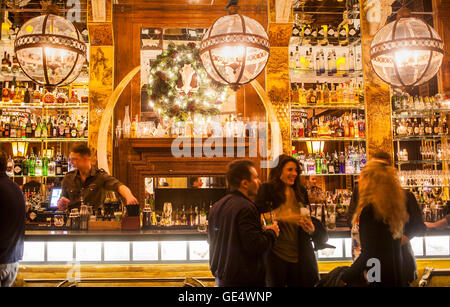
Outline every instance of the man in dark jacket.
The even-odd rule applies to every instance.
[[[228,168],[227,179],[231,192],[213,205],[209,214],[208,225],[208,241],[210,245],[210,269],[216,280],[216,285],[220,287],[241,287],[264,286],[265,276],[262,254],[271,248],[280,231],[275,221],[273,225],[262,227],[260,215],[253,201],[257,193],[260,183],[257,172],[252,162],[247,160],[239,160],[231,163]]]
[[[7,157],[3,151],[0,151],[0,287],[10,287],[14,282],[16,278],[18,270],[18,261],[22,259],[24,246],[25,219],[26,215],[25,210],[25,202],[23,194],[18,185],[12,181],[6,174]]]

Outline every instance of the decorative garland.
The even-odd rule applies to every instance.
[[[210,79],[205,70],[200,59],[199,50],[194,42],[186,45],[177,45],[170,43],[167,50],[163,51],[152,64],[150,70],[148,94],[150,98],[150,106],[162,116],[170,118],[176,118],[184,121],[188,118],[190,113],[198,113],[207,116],[220,114],[221,105],[227,98],[228,87],[218,83]]]

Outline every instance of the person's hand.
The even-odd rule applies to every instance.
[[[403,235],[402,234],[402,238],[401,245],[403,245],[409,242],[409,238],[407,236]]]
[[[305,216],[302,215],[299,221],[298,220],[298,225],[307,233],[310,235],[311,235],[314,233],[315,229],[314,225],[309,217]]]
[[[347,285],[346,281],[345,283],[342,279],[340,279],[337,285],[337,287],[346,287]]]
[[[436,224],[437,223],[424,222],[424,223],[428,229],[432,229],[437,227]]]
[[[126,205],[131,205],[138,204],[138,200],[131,194],[129,195],[127,195],[126,199],[125,197],[126,203]]]
[[[62,211],[65,211],[67,209],[70,202],[70,200],[64,197],[61,197],[58,201],[57,206],[58,204],[58,209]]]
[[[266,230],[269,229],[274,231],[277,237],[278,237],[280,232],[279,227],[277,222],[275,221],[272,225],[264,226],[264,227]]]

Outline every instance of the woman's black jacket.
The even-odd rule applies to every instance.
[[[311,216],[311,219],[315,228],[314,234],[310,235],[303,230],[299,225],[298,229],[299,235],[298,234],[299,259],[304,265],[305,270],[308,270],[308,274],[310,274],[311,278],[318,280],[319,276],[317,263],[314,251],[325,248],[328,240],[328,236],[325,226],[317,219]],[[282,200],[276,196],[274,184],[269,183],[265,183],[260,186],[256,200],[256,205],[261,214],[279,208],[282,204]],[[307,191],[302,185],[301,192],[306,200],[306,205],[309,205],[309,200],[307,195]],[[267,205],[271,203],[271,207]]]

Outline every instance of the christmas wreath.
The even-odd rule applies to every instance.
[[[200,59],[199,50],[194,42],[186,45],[177,45],[170,43],[167,49],[161,53],[151,65],[150,69],[148,93],[150,98],[149,105],[163,117],[174,118],[181,120],[186,120],[190,114],[198,113],[207,116],[220,114],[220,109],[221,105],[227,98],[228,87],[218,83],[210,79],[205,70]]]

